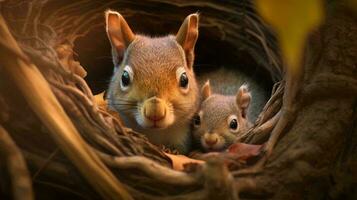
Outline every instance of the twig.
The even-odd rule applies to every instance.
[[[78,132],[50,89],[48,84],[37,67],[30,63],[26,63],[0,46],[3,53],[0,56],[0,60],[3,65],[4,71],[19,89],[31,108],[50,131],[51,135],[65,154],[69,157],[79,170],[102,196],[109,199],[115,199],[119,198],[126,199],[132,199],[122,185],[89,148],[80,136]],[[2,41],[6,41],[21,54],[21,51],[15,40],[10,33],[2,17],[0,17],[0,37]]]
[[[41,171],[47,167],[47,166],[56,155],[58,153],[59,149],[57,147],[57,149],[50,154],[50,155],[45,161],[41,167],[39,167],[39,168],[34,174],[32,177],[32,180],[36,180],[37,176],[41,173]]]
[[[268,101],[264,107],[261,113],[256,121],[256,123],[258,126],[264,123],[274,115],[280,109],[282,101],[281,99],[283,96],[284,90],[284,86],[281,85],[286,83],[284,81],[283,83],[279,85],[275,92]]]
[[[82,193],[80,193],[68,187],[65,187],[65,186],[54,183],[49,182],[40,180],[35,180],[34,182],[37,184],[45,185],[50,187],[55,188],[62,191],[63,193],[64,191],[77,196],[83,199],[91,200],[92,198],[93,197],[86,196]]]
[[[102,148],[108,151],[113,154],[123,156],[126,152],[127,154],[126,149],[122,149],[120,150],[107,139],[109,138],[104,138],[102,135],[101,130],[102,132],[101,127],[100,127],[92,120],[90,116],[84,117],[85,116],[84,112],[79,111],[78,104],[73,103],[73,102],[77,102],[77,99],[73,100],[72,100],[68,97],[71,95],[64,95],[64,94],[61,90],[57,89],[54,88],[53,90],[59,100],[64,107],[69,109],[67,112],[71,114],[73,118],[75,118],[78,124],[86,130],[91,130],[81,135],[85,136],[84,137],[98,145]],[[92,125],[93,126],[89,125],[88,121],[90,121]],[[82,111],[84,110],[86,109],[82,109]]]
[[[113,167],[116,167],[121,169],[125,169],[136,168],[147,173],[148,175],[157,180],[167,184],[180,185],[198,185],[202,181],[199,176],[195,176],[191,175],[165,167],[151,160],[144,157],[139,156],[125,157],[118,157],[110,156],[101,152],[96,151],[97,155],[107,164]]]
[[[257,126],[252,129],[246,134],[241,136],[238,140],[244,140],[245,143],[255,144],[263,142],[263,140],[269,136],[272,130],[280,117],[280,110],[274,117],[270,119],[266,122],[261,125]]]
[[[16,200],[30,200],[34,199],[34,196],[32,188],[32,184],[26,164],[21,152],[5,129],[0,125],[0,153],[5,159],[11,180],[11,184],[14,198]]]
[[[296,99],[299,89],[300,83],[302,76],[302,69],[294,71],[288,70],[286,76],[285,88],[283,98],[283,103],[282,107],[280,111],[280,116],[270,135],[270,136],[264,147],[262,158],[255,164],[251,167],[241,170],[234,172],[234,175],[238,175],[255,174],[261,172],[266,162],[272,153],[273,149],[277,142],[280,137],[286,132],[286,128],[290,122],[291,122],[295,119],[296,113],[297,108]]]

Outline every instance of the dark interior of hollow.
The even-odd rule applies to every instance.
[[[200,27],[199,39],[198,39],[195,50],[195,65],[194,67],[196,74],[204,73],[208,71],[215,70],[219,67],[233,67],[251,77],[264,87],[268,94],[271,90],[273,82],[269,74],[265,68],[259,65],[249,53],[243,49],[237,48],[238,45],[230,43],[218,37],[216,32],[212,28]],[[113,65],[111,55],[111,48],[105,32],[104,25],[93,29],[86,35],[75,40],[75,46],[74,50],[78,60],[88,73],[86,79],[94,94],[98,94],[107,88],[113,72]],[[158,36],[170,33],[173,34],[178,30],[181,22],[169,22],[157,23],[157,21],[149,24],[150,20],[143,20],[132,18],[127,19],[127,20],[133,31],[137,33],[142,33],[146,35]]]

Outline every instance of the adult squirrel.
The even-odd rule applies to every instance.
[[[190,127],[192,118],[198,107],[199,101],[199,93],[193,69],[194,55],[194,49],[198,34],[198,14],[192,14],[187,16],[176,35],[170,35],[162,37],[150,37],[142,35],[134,34],[125,20],[118,12],[108,10],[105,14],[106,18],[106,29],[108,37],[112,47],[112,52],[115,69],[107,94],[109,108],[118,112],[126,126],[146,135],[150,142],[159,145],[164,145],[169,148],[178,150],[181,154],[185,154],[189,152],[191,145]]]
[[[208,80],[202,88],[202,99],[203,101],[197,115],[193,119],[194,128],[193,129],[193,136],[203,151],[219,151],[223,150],[235,142],[238,134],[246,131],[250,127],[250,123],[247,118],[247,114],[250,102],[251,102],[251,96],[249,91],[247,85],[242,85],[235,96],[231,95],[211,94],[210,82]]]

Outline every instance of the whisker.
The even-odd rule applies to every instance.
[[[110,100],[114,100],[113,101],[115,100],[126,101],[136,102],[136,101],[125,98],[119,97],[113,97],[115,98]]]
[[[108,102],[109,104],[114,105],[124,105],[133,106],[137,106],[137,104],[122,102]]]
[[[117,106],[117,107],[125,109],[126,108],[130,108],[135,109],[133,108],[137,109],[138,107],[139,106],[135,104],[125,103],[119,103],[111,102],[113,103],[109,103],[107,104],[113,106]]]
[[[126,113],[130,113],[130,114],[134,112],[132,111],[136,111],[136,109],[132,109],[128,108],[126,109],[120,109],[120,111]]]
[[[120,104],[111,104],[109,105],[114,105],[119,107],[125,109],[125,108],[136,109],[139,107],[135,105]]]
[[[114,99],[116,100],[108,100],[108,102],[113,103],[122,103],[135,104],[136,106],[137,102],[128,100]]]

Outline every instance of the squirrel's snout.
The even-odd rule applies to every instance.
[[[155,97],[151,97],[153,98],[148,99],[144,102],[143,109],[144,109],[143,111],[144,117],[152,121],[159,121],[165,118],[166,113],[166,109],[164,101],[159,98]]]
[[[206,135],[205,138],[205,142],[208,146],[212,146],[216,144],[218,141],[218,137],[214,134],[208,134],[210,135]]]

